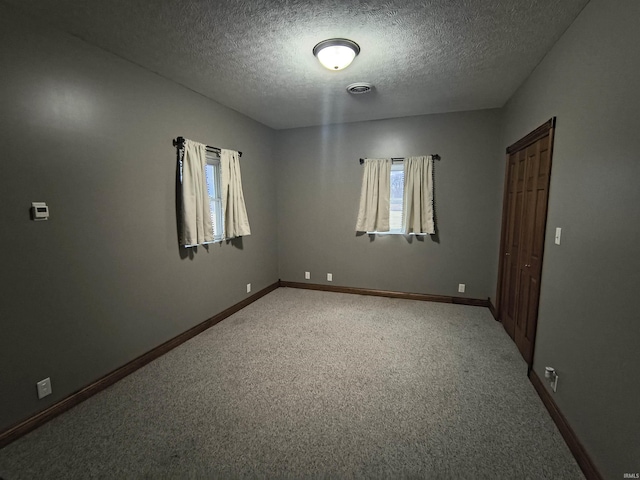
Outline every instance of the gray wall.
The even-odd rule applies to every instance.
[[[312,271],[311,283],[326,283],[326,272],[334,273],[333,284],[457,296],[457,283],[467,283],[467,297],[494,297],[505,147],[553,116],[558,116],[538,333],[534,367],[540,376],[546,364],[556,367],[560,375],[559,390],[552,395],[601,470],[609,479],[640,470],[640,414],[637,408],[640,328],[634,296],[639,289],[640,228],[637,221],[640,196],[638,56],[640,4],[634,0],[593,0],[503,110],[466,112],[275,132],[190,91],[72,37],[44,27],[0,4],[0,87],[2,160],[0,164],[0,257],[2,262],[0,312],[0,430],[37,412],[172,337],[246,297],[245,284],[251,282],[255,292],[280,278],[304,282],[303,271]],[[243,184],[253,233],[240,247],[223,243],[185,257],[177,247],[175,216],[175,151],[169,141],[178,135],[242,151]],[[354,229],[362,172],[358,157],[402,156],[441,153],[436,169],[437,238],[411,241],[402,236],[356,236]],[[48,201],[52,215],[48,222],[30,222],[28,209],[32,201]],[[40,402],[35,397],[35,382],[50,375],[55,393]],[[562,246],[552,245],[555,226],[563,227]]]
[[[553,160],[538,329],[533,368],[541,376],[546,365],[554,366],[560,374],[558,390],[553,397],[599,468],[606,478],[622,478],[624,473],[640,472],[640,353],[640,324],[636,296],[640,290],[640,187],[640,91],[639,30],[640,3],[635,0],[608,1],[592,0],[574,23],[505,108],[503,146],[508,145],[553,116],[558,116]],[[563,228],[561,246],[554,245],[555,227]]]
[[[0,256],[2,264],[0,314],[0,430],[46,407],[167,340],[247,297],[246,283],[252,283],[254,293],[277,280],[275,167],[272,154],[274,131],[186,89],[68,35],[52,31],[0,4],[0,106],[0,144],[3,150],[0,165]],[[175,150],[170,141],[178,135],[211,144],[243,151],[241,162],[247,208],[253,234],[243,239],[242,249],[226,244],[199,249],[195,256],[183,258],[177,244],[175,205]],[[32,201],[47,201],[52,212],[48,222],[30,222],[29,208]],[[54,394],[38,402],[35,382],[51,376]]]
[[[333,285],[446,295],[457,295],[485,299],[495,291],[502,184],[500,166],[504,158],[497,156],[499,132],[499,110],[478,111],[414,117],[279,131],[277,135],[279,266],[281,280],[327,284],[326,273],[333,273]],[[355,228],[363,170],[357,159],[361,157],[386,157],[419,155],[439,152],[443,160],[435,162],[435,193],[437,240],[395,235],[371,237],[367,235],[356,236]],[[458,282],[467,284],[466,294],[457,294]],[[311,271],[311,280],[304,280],[304,271]]]

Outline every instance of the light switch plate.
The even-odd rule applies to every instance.
[[[560,245],[561,243],[561,228],[559,227],[556,228],[555,237],[555,243],[556,245]]]

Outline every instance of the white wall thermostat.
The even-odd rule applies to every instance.
[[[32,202],[31,212],[32,216],[32,220],[36,221],[45,220],[49,219],[49,209],[45,202]]]

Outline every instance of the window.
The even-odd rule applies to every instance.
[[[390,181],[390,212],[389,225],[390,229],[388,233],[395,234],[402,234],[403,212],[404,188],[404,165],[401,163],[396,163],[391,166]]]
[[[390,178],[390,197],[389,220],[389,231],[384,231],[366,232],[372,234],[402,234],[404,191],[404,167],[403,163],[396,163],[391,165]]]
[[[435,226],[433,218],[433,156],[413,156],[404,158],[402,163],[393,164],[392,159],[387,158],[362,160],[364,167],[360,200],[356,225],[356,231],[385,235],[426,235],[435,233]]]
[[[223,222],[221,184],[220,161],[219,155],[215,153],[207,151],[206,156],[206,163],[205,170],[207,190],[210,203],[211,221],[213,232],[214,242],[218,242],[223,240]]]

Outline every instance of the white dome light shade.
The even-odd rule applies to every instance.
[[[359,54],[360,48],[355,42],[345,39],[331,39],[320,42],[314,47],[313,52],[323,66],[330,70],[338,71],[343,69],[350,65],[355,57]]]
[[[350,65],[355,57],[355,53],[351,48],[344,46],[337,45],[335,46],[329,46],[324,48],[317,53],[317,57],[323,66],[331,70],[341,70]]]

